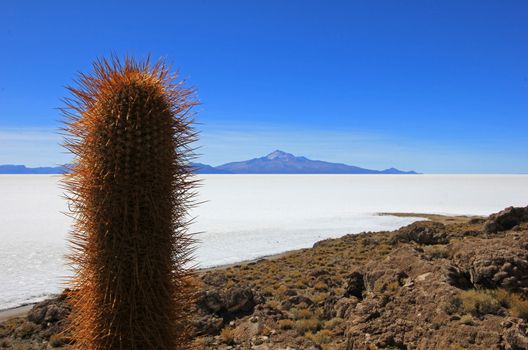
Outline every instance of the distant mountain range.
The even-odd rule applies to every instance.
[[[393,168],[379,171],[338,163],[333,163],[317,160],[311,160],[302,156],[298,156],[278,150],[276,150],[266,156],[245,161],[228,163],[214,168],[224,172],[235,174],[417,174],[413,171],[406,172]]]
[[[198,163],[193,163],[197,174],[418,174],[414,171],[402,171],[395,168],[391,168],[383,170],[373,170],[345,164],[328,162],[317,160],[311,160],[302,156],[298,156],[278,150],[277,150],[264,157],[256,158],[244,161],[233,162],[214,167],[206,164]],[[65,166],[51,167],[28,168],[23,165],[0,165],[0,174],[60,174],[65,170]]]
[[[0,165],[0,174],[60,174],[64,172],[65,168],[64,166],[50,167],[41,167],[29,168],[24,165],[11,165]]]

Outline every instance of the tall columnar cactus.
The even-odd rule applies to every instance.
[[[91,75],[81,75],[76,88],[70,88],[74,97],[66,100],[67,106],[64,110],[67,120],[65,130],[68,136],[64,144],[76,157],[64,181],[69,193],[70,206],[75,223],[71,238],[72,252],[70,260],[75,271],[72,283],[72,331],[78,350],[146,350],[183,349],[188,347],[188,309],[191,302],[191,282],[189,266],[192,238],[187,232],[187,211],[192,204],[194,182],[191,177],[190,158],[192,151],[189,145],[196,137],[191,125],[190,109],[197,103],[193,100],[193,91],[178,83],[163,63],[136,62],[128,58],[121,62],[117,59],[97,61]]]

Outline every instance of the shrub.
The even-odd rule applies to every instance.
[[[330,330],[334,329],[343,323],[344,320],[341,318],[337,317],[329,320],[324,323],[324,327],[322,328]]]
[[[317,294],[312,296],[311,299],[313,302],[317,304],[318,303],[323,302],[327,299],[328,295],[328,293],[319,293]]]
[[[445,312],[450,315],[457,313],[461,309],[462,305],[462,302],[460,298],[459,297],[455,297],[451,299],[450,302],[445,305]]]
[[[278,320],[278,324],[281,329],[286,330],[293,329],[295,325],[295,321],[288,319]]]
[[[504,289],[497,289],[494,294],[501,304],[503,306],[509,309],[510,313],[516,317],[522,318],[528,321],[528,300],[524,298],[517,294],[509,292]]]
[[[224,328],[223,328],[221,332],[219,337],[220,341],[228,345],[232,345],[235,343],[234,340],[234,332],[232,328],[228,327]]]
[[[514,316],[521,318],[522,318],[528,321],[528,300],[523,298],[518,295],[514,294],[511,295],[510,304],[510,310]]]
[[[449,256],[449,252],[446,245],[431,245],[433,246],[428,246],[424,248],[425,252],[433,259],[437,259],[448,258]]]
[[[497,300],[493,294],[488,291],[472,290],[464,291],[460,294],[460,299],[464,313],[469,314],[476,316],[481,316],[487,314],[499,314],[501,307],[501,303]]]
[[[328,290],[328,286],[325,282],[321,281],[319,281],[315,283],[314,288],[315,289],[319,291],[324,291]]]
[[[400,285],[398,281],[392,281],[388,283],[386,287],[386,290],[392,293],[396,291],[400,288]]]
[[[316,333],[311,332],[311,331],[306,332],[304,336],[308,339],[319,345],[324,344],[330,343],[332,339],[332,332],[328,330],[324,329],[322,330],[321,330]]]
[[[299,335],[303,335],[308,331],[314,331],[318,330],[319,326],[319,321],[316,319],[303,319],[295,321],[295,328],[297,331]]]
[[[461,323],[467,325],[473,325],[473,317],[471,315],[467,314],[465,315],[463,315],[460,320]]]
[[[293,315],[295,319],[299,320],[300,319],[306,319],[311,318],[313,317],[313,313],[309,309],[299,308],[292,308],[290,311]]]

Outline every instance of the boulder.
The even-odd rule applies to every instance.
[[[224,306],[223,298],[218,291],[214,290],[206,290],[202,291],[198,297],[197,302],[198,307],[204,310],[208,313],[217,313],[221,311]]]
[[[419,221],[399,229],[391,239],[391,243],[394,244],[398,242],[408,243],[413,242],[424,245],[447,244],[449,240],[445,227],[442,223],[427,221]]]
[[[226,321],[235,318],[250,314],[253,312],[255,306],[264,302],[264,298],[257,292],[249,287],[234,287],[223,290],[206,290],[201,292],[197,299],[197,306],[204,314],[214,314],[221,317]]]
[[[525,222],[528,222],[528,206],[526,207],[510,207],[489,216],[484,225],[484,230],[489,233],[492,233],[509,230],[518,225]]]
[[[194,330],[194,336],[203,335],[214,335],[219,333],[222,329],[224,324],[224,320],[220,317],[213,315],[206,315],[202,317],[193,320]]]
[[[502,238],[493,238],[486,240],[486,244],[477,245],[473,245],[471,241],[464,241],[458,242],[452,246],[454,263],[460,271],[465,271],[470,281],[472,288],[503,288],[511,291],[524,293],[528,296],[528,250],[524,247],[526,242],[526,237],[522,240],[518,240],[512,235]]]
[[[47,327],[56,322],[67,319],[68,315],[69,315],[71,310],[71,306],[66,301],[67,296],[67,292],[65,292],[57,297],[46,300],[35,304],[29,312],[27,317],[29,321],[42,326]]]

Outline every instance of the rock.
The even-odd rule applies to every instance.
[[[48,307],[48,308],[45,314],[44,321],[47,322],[56,322],[66,317],[67,313],[65,309],[58,306],[58,305],[53,304]]]
[[[445,269],[446,282],[451,285],[458,288],[463,289],[469,289],[473,286],[470,280],[470,275],[467,271],[463,271],[457,267],[452,265],[448,265]]]
[[[317,269],[310,272],[310,276],[316,278],[320,276],[327,275],[329,274],[327,270],[323,269]]]
[[[193,320],[195,335],[212,335],[219,334],[222,328],[224,322],[222,318],[212,315],[207,315],[201,318]]]
[[[468,222],[468,224],[475,225],[479,224],[483,224],[486,220],[486,219],[479,217],[474,217],[476,218],[471,218]]]
[[[295,295],[297,296],[290,297],[288,300],[291,304],[296,305],[301,304],[299,303],[304,303],[309,306],[313,304],[313,301],[309,298],[305,296],[301,295]]]
[[[346,297],[353,296],[359,299],[363,298],[362,294],[365,289],[364,278],[361,272],[356,271],[352,273],[348,276],[347,284],[344,295]]]
[[[527,325],[525,321],[518,319],[511,318],[506,321],[502,323],[504,330],[502,337],[504,340],[504,349],[509,350],[528,349],[528,336]]]
[[[347,297],[339,299],[335,304],[333,308],[334,308],[335,312],[335,317],[344,318],[342,319],[348,318],[353,311],[356,306],[360,301],[359,299],[353,296],[349,297]]]
[[[414,242],[425,245],[444,244],[449,242],[448,234],[445,230],[445,226],[441,223],[428,221],[419,221],[398,230],[391,240],[392,245],[398,242],[410,243],[408,242]]]
[[[257,292],[249,287],[235,287],[222,290],[206,290],[201,292],[198,297],[196,303],[198,310],[203,315],[214,315],[223,319],[223,323],[227,323],[234,319],[253,313],[255,306],[264,302],[264,298]],[[205,325],[206,329],[209,325]]]
[[[516,226],[520,224],[528,221],[528,206],[526,207],[510,207],[503,210],[497,213],[490,215],[488,219],[484,225],[484,230],[489,233],[493,233],[501,231],[505,231],[511,229]]]
[[[297,291],[293,289],[287,289],[284,293],[285,296],[293,296],[297,295]]]
[[[273,306],[269,304],[260,304],[255,307],[254,315],[262,315],[262,318],[271,318],[275,320],[283,319],[283,315],[282,311]]]
[[[291,301],[287,300],[283,300],[281,303],[281,308],[284,310],[289,310],[291,309],[293,305]]]
[[[197,305],[208,313],[217,313],[221,311],[224,306],[223,300],[219,292],[215,290],[211,291],[207,290],[202,292],[198,298]]]
[[[45,304],[41,303],[36,304],[28,313],[28,317],[27,315],[28,320],[36,324],[42,324],[44,320],[45,315],[46,315],[48,303],[46,302]]]
[[[259,299],[255,295],[253,290],[249,287],[241,288],[235,287],[227,291],[224,299],[225,301],[224,307],[227,311],[229,313],[233,315],[251,313],[256,304],[262,302],[262,300],[256,300]]]
[[[57,297],[40,302],[34,305],[28,313],[27,317],[29,321],[44,327],[48,327],[52,324],[62,320],[66,319],[70,313],[71,307],[66,300],[68,291],[64,292],[64,293]]]
[[[460,270],[467,271],[472,288],[504,288],[510,291],[524,292],[528,296],[528,251],[523,246],[524,243],[511,237],[487,239],[486,244],[475,246],[468,242],[463,241],[453,245],[453,260]]]
[[[38,329],[37,325],[31,322],[25,322],[21,324],[15,329],[14,334],[16,338],[26,339],[31,337]]]
[[[336,311],[334,307],[338,299],[336,295],[332,293],[332,294],[328,295],[325,300],[323,304],[323,318],[326,319],[331,319],[335,317],[336,317]]]

